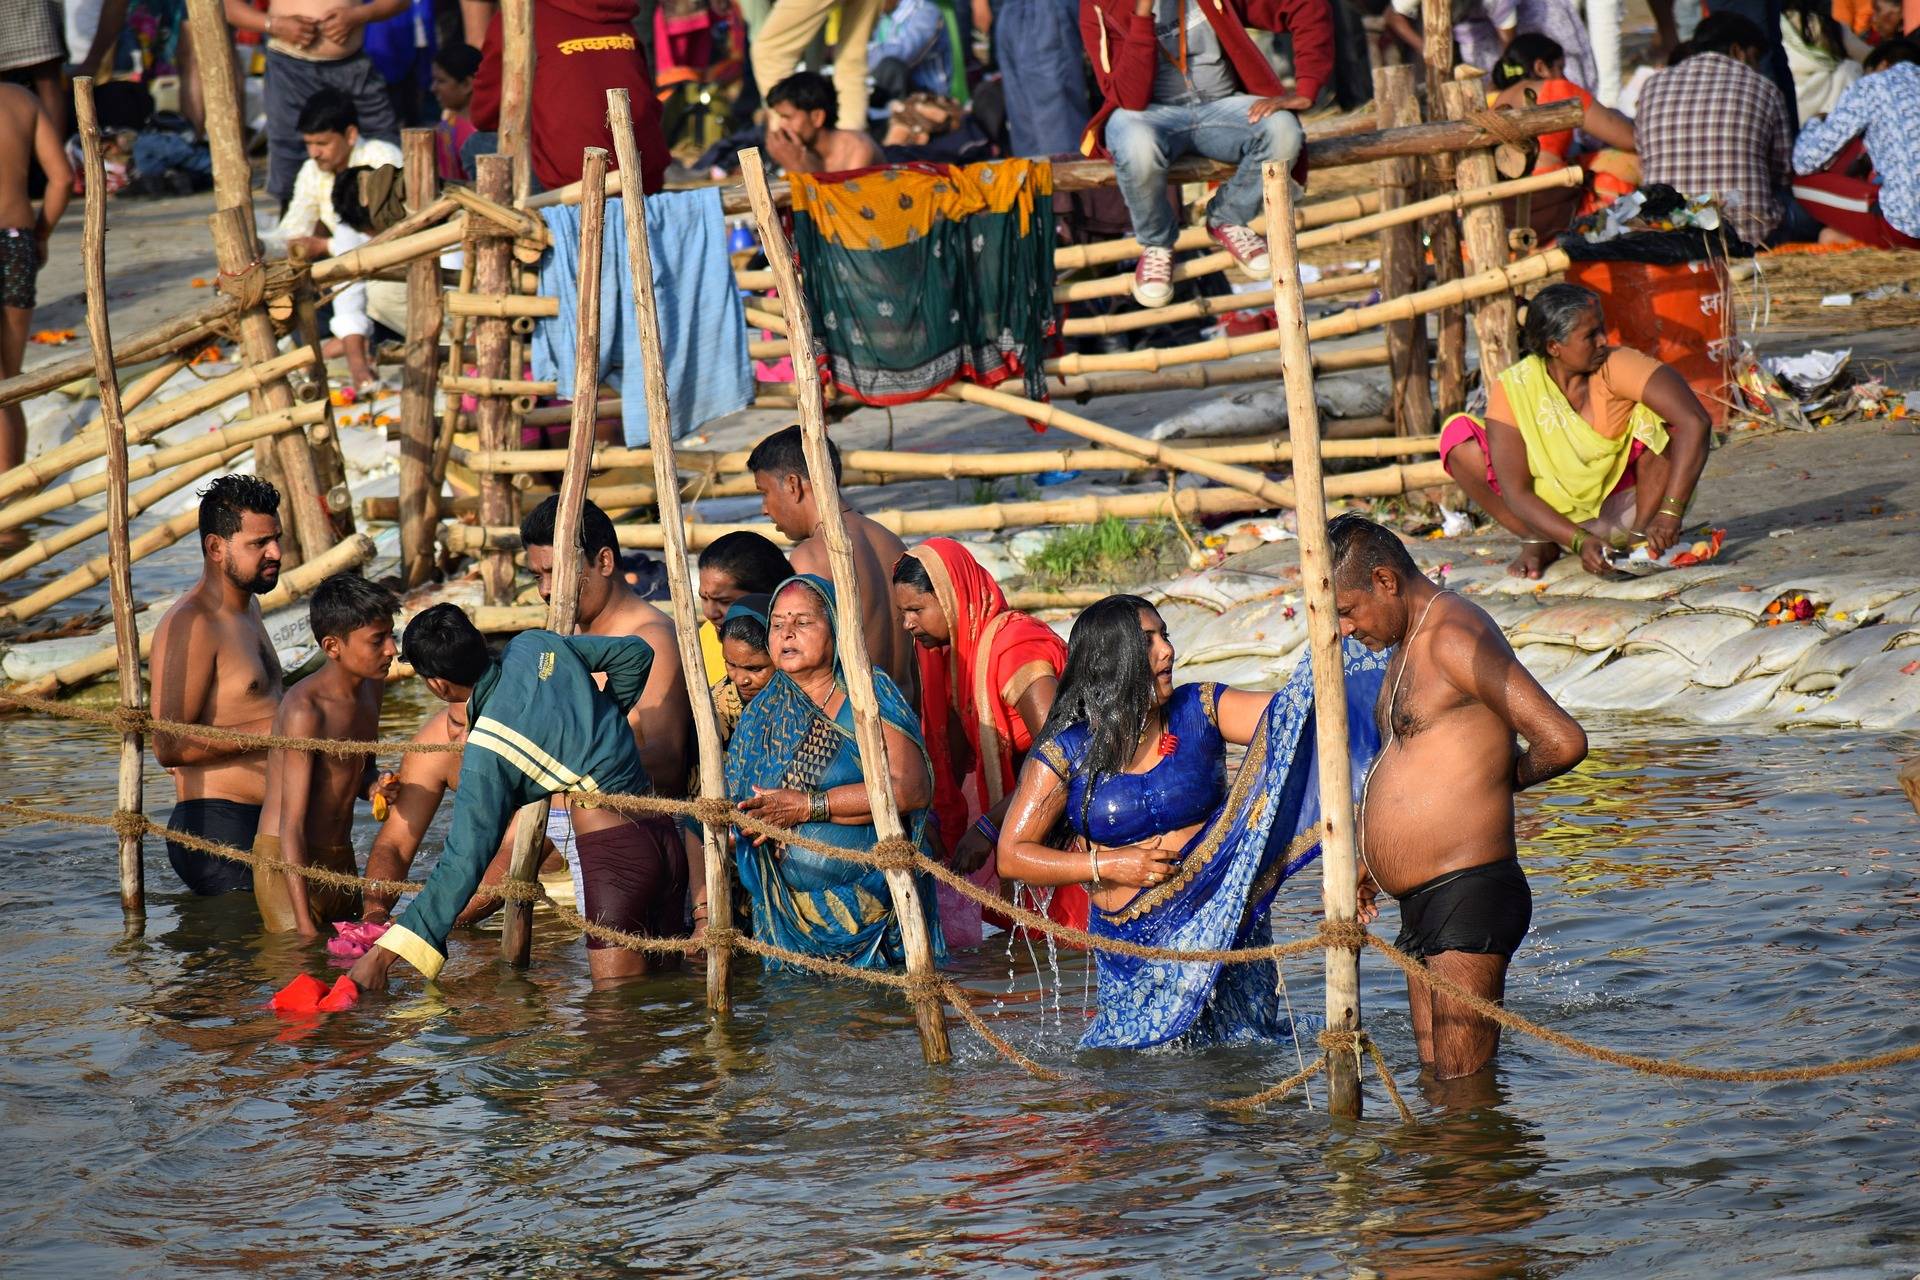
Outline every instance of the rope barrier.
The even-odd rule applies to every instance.
[[[830,857],[887,870],[919,870],[1029,929],[1086,949],[1176,963],[1247,963],[1333,948],[1375,949],[1409,978],[1509,1030],[1541,1040],[1575,1056],[1659,1077],[1736,1083],[1805,1082],[1861,1074],[1920,1060],[1920,1043],[1873,1055],[1799,1067],[1743,1069],[1705,1066],[1613,1050],[1546,1027],[1432,973],[1426,966],[1353,921],[1322,922],[1314,938],[1233,950],[1159,948],[1068,927],[993,894],[922,854],[905,838],[885,839],[866,852],[831,846],[758,819],[716,796],[682,801],[653,796],[576,793],[574,803],[631,812],[693,817],[711,826],[728,824]],[[122,732],[158,731],[246,745],[357,756],[372,752],[461,750],[461,744],[285,738],[154,719],[136,707],[97,711],[8,692],[0,700],[57,717],[100,724]],[[105,817],[75,814],[5,801],[0,811],[22,820],[107,828],[121,835],[151,835],[260,869],[289,872],[332,887],[397,895],[420,891],[418,882],[378,880],[270,858],[155,824],[144,815],[122,810]],[[1040,1079],[1058,1079],[994,1033],[952,982],[937,975],[920,979],[793,952],[716,925],[708,939],[809,971],[898,989],[915,999],[939,999],[954,1006],[969,1025],[1009,1060]],[[708,940],[649,938],[590,922],[551,898],[538,883],[504,882],[479,887],[477,895],[511,901],[546,901],[569,923],[590,936],[633,950],[690,954],[706,951]],[[1362,1032],[1322,1031],[1323,1057],[1274,1087],[1221,1106],[1243,1111],[1282,1096],[1325,1067],[1325,1051],[1368,1053],[1403,1120],[1411,1118],[1377,1046]]]

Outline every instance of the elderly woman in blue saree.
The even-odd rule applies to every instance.
[[[854,735],[854,722],[835,642],[836,603],[833,585],[814,574],[791,577],[774,591],[767,616],[768,652],[777,671],[746,707],[727,744],[727,795],[743,811],[817,841],[850,850],[866,850],[878,841]],[[735,860],[741,883],[750,897],[753,936],[788,949],[864,967],[880,967],[903,959],[900,931],[882,870],[735,830]],[[891,787],[909,838],[928,852],[928,822],[932,797],[931,772],[919,731],[919,717],[889,677],[877,668],[873,675],[887,742]],[[919,894],[937,959],[946,955],[931,878],[922,874]]]
[[[1158,612],[1142,598],[1123,595],[1100,601],[1077,619],[1053,711],[1022,771],[996,851],[1001,876],[1034,884],[1088,883],[1093,904],[1088,930],[1098,936],[1187,951],[1259,947],[1272,941],[1270,909],[1280,884],[1317,857],[1318,794],[1310,663],[1303,657],[1285,687],[1275,694],[1240,691],[1216,684],[1172,685],[1173,648]],[[1279,1010],[1274,963],[1153,962],[1098,949],[1098,1012],[1081,1041],[1082,1048],[1142,1048],[1178,1040],[1190,1044],[1289,1037],[1294,1027]],[[1343,648],[1348,705],[1371,709],[1377,698],[1386,659],[1349,642]],[[1370,713],[1349,716],[1353,778],[1361,780],[1380,743]],[[1228,743],[1246,746],[1244,761],[1229,783],[1225,754]],[[1049,839],[1063,821],[1075,839],[1065,850]]]

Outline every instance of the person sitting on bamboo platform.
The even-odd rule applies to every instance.
[[[828,122],[836,110],[836,96],[832,83],[818,73],[798,72],[777,83],[768,93],[765,101],[770,114],[766,129],[767,150],[780,167],[791,173],[835,173],[877,166],[885,162],[879,145],[868,132],[831,127]]]
[[[646,641],[632,636],[559,635],[542,629],[523,632],[510,641],[498,662],[490,658],[485,639],[458,606],[440,603],[418,614],[405,630],[403,654],[435,696],[450,704],[466,703],[469,729],[450,830],[438,863],[422,892],[348,974],[364,992],[385,988],[393,963],[404,958],[431,980],[446,963],[446,938],[481,880],[484,869],[523,805],[558,792],[641,796],[652,789],[627,717],[648,682],[654,653]],[[686,933],[687,866],[674,824],[664,817],[582,805],[572,816],[586,919],[592,922],[653,937]],[[588,938],[591,977],[597,986],[677,964],[677,957],[651,956]]]
[[[1534,579],[1567,547],[1591,574],[1605,572],[1610,551],[1627,549],[1642,539],[1656,558],[1674,545],[1706,459],[1710,419],[1680,372],[1640,352],[1610,346],[1598,295],[1579,285],[1557,284],[1542,290],[1527,306],[1521,338],[1528,355],[1492,380],[1485,424],[1467,414],[1456,414],[1443,426],[1439,445],[1444,466],[1472,500],[1524,543],[1508,572]]]
[[[935,537],[908,551],[892,568],[893,600],[916,644],[921,693],[921,728],[933,769],[935,816],[949,866],[989,891],[999,882],[991,857],[1021,765],[1053,707],[1059,674],[1066,664],[1067,647],[1050,628],[1026,614],[1009,609],[999,584],[959,542]],[[941,916],[950,946],[976,947],[982,940],[982,907],[943,884],[939,886]],[[1040,907],[1061,922],[1084,928],[1088,912],[1083,888],[1065,884],[1047,893]]]
[[[1587,172],[1583,187],[1536,192],[1530,197],[1529,225],[1545,242],[1564,232],[1576,217],[1593,211],[1638,188],[1640,177],[1634,123],[1630,118],[1600,103],[1589,90],[1565,77],[1566,55],[1558,43],[1544,35],[1527,31],[1515,37],[1493,70],[1490,83],[1497,92],[1493,105],[1500,109],[1519,109],[1528,105],[1578,100],[1585,111],[1578,133],[1570,129],[1540,136],[1532,173],[1548,173],[1576,163]],[[1600,150],[1584,150],[1576,145],[1576,135],[1586,147],[1598,143]]]
[[[152,710],[155,718],[253,734],[269,732],[282,694],[282,670],[262,621],[257,599],[277,585],[281,560],[280,494],[273,486],[252,475],[221,476],[200,492],[199,534],[204,566],[199,580],[168,609],[155,632],[150,664]],[[177,801],[169,820],[169,829],[247,850],[255,840],[266,790],[266,750],[236,743],[155,732],[153,739],[154,758],[173,775]],[[169,864],[191,892],[208,896],[250,889],[253,875],[246,865],[168,841]]]
[[[326,657],[320,670],[299,682],[282,702],[271,730],[278,737],[360,740],[376,740],[385,685],[395,653],[393,618],[400,604],[392,592],[349,572],[329,576],[313,593],[309,611],[311,629]],[[259,831],[251,847],[256,856],[353,875],[358,873],[351,836],[355,800],[392,795],[390,781],[377,778],[375,756],[341,756],[323,752],[275,748],[269,752],[266,789]],[[333,921],[358,917],[360,906],[358,890],[312,882],[297,873],[262,868],[254,876],[254,894],[266,932],[316,937]]]
[[[747,464],[762,498],[763,513],[796,545],[788,557],[795,573],[832,578],[817,500],[806,466],[800,426],[794,425],[761,440],[750,453]],[[910,701],[914,700],[916,665],[913,648],[891,594],[889,569],[906,551],[905,545],[894,533],[850,508],[843,509],[857,575],[862,621],[870,658],[878,670],[884,670]],[[839,448],[830,440],[826,443],[837,484],[842,478]]]
[[[1038,885],[1088,884],[1093,902],[1089,930],[1096,936],[1167,948],[1209,950],[1260,946],[1272,941],[1269,907],[1281,882],[1316,857],[1319,822],[1311,663],[1304,657],[1278,694],[1247,692],[1211,684],[1172,685],[1173,646],[1158,611],[1138,596],[1116,595],[1089,608],[1073,624],[1066,667],[1051,714],[1024,766],[996,848],[1000,876]],[[1081,1040],[1081,1047],[1143,1048],[1175,1040],[1196,1044],[1235,1039],[1288,1037],[1296,1028],[1281,1009],[1272,962],[1233,964],[1151,961],[1096,949],[1099,1012]],[[1347,701],[1356,707],[1372,704],[1385,661],[1351,644],[1343,652]],[[1376,751],[1379,737],[1365,716],[1351,716],[1348,750],[1358,779]],[[1246,746],[1244,761],[1229,786],[1225,756],[1228,743]],[[1062,851],[1047,842],[1062,819],[1081,843]]]
[[[1178,159],[1193,154],[1236,166],[1235,174],[1221,185],[1207,211],[1208,234],[1251,276],[1266,279],[1272,272],[1265,238],[1250,227],[1263,208],[1263,163],[1295,164],[1305,141],[1295,113],[1310,109],[1333,66],[1333,24],[1326,5],[1312,0],[1080,0],[1080,28],[1105,104],[1088,125],[1081,150],[1109,152],[1142,250],[1133,275],[1133,297],[1144,307],[1160,307],[1172,299],[1172,254],[1180,227],[1168,200],[1168,168]],[[1295,90],[1289,94],[1246,29],[1250,26],[1291,36]]]
[[[1371,700],[1354,700],[1352,718],[1377,723],[1384,745],[1364,778],[1358,822],[1360,922],[1378,918],[1374,900],[1380,889],[1399,900],[1402,929],[1394,944],[1434,973],[1489,1001],[1500,1002],[1509,961],[1530,928],[1531,891],[1516,856],[1513,794],[1573,769],[1586,755],[1586,734],[1517,660],[1497,624],[1475,605],[1423,576],[1396,535],[1362,516],[1348,513],[1328,526],[1335,602],[1342,633],[1377,653],[1393,653],[1381,690]],[[1499,1026],[1423,984],[1408,980],[1410,1008],[1421,1061],[1443,1080],[1478,1072],[1498,1048]]]
[[[791,579],[773,594],[767,637],[776,673],[747,706],[726,751],[728,798],[747,814],[836,848],[866,852],[878,839],[855,738],[855,720],[836,642],[836,604],[833,584],[807,573]],[[883,870],[735,829],[735,860],[740,882],[750,899],[753,935],[764,942],[858,966],[877,967],[903,960],[901,933]],[[887,745],[889,782],[908,840],[930,854],[932,779],[916,713],[884,671],[874,670],[873,680]],[[917,886],[936,958],[945,954],[932,878],[920,873]],[[696,899],[696,928],[703,922],[703,900]]]
[[[750,595],[768,595],[793,572],[785,554],[770,539],[750,531],[740,530],[721,535],[700,552],[698,559],[698,592],[703,621],[700,631],[708,687],[718,686],[727,676],[718,630],[732,605]],[[739,706],[731,708],[737,721]]]

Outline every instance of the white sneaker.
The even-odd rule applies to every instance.
[[[1267,240],[1246,226],[1237,224],[1208,224],[1209,235],[1228,252],[1245,273],[1257,279],[1270,278],[1272,269]]]
[[[1173,256],[1171,249],[1144,247],[1137,262],[1132,285],[1132,296],[1142,307],[1157,308],[1166,305],[1173,296],[1172,274]]]

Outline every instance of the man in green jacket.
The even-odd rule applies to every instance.
[[[626,717],[647,683],[654,651],[638,637],[562,636],[543,630],[526,631],[509,642],[498,664],[490,660],[484,638],[457,605],[441,604],[424,611],[405,628],[404,656],[436,696],[450,703],[465,702],[469,728],[451,826],[441,857],[420,895],[348,975],[363,991],[384,989],[392,963],[404,958],[431,980],[445,963],[447,936],[520,807],[561,791],[575,797],[574,823],[587,920],[627,931],[662,937],[687,934],[687,862],[673,822],[660,815],[634,815],[591,805],[594,794],[645,794],[652,789]],[[590,971],[596,987],[675,963],[588,939]],[[596,685],[594,674],[606,675],[604,690]]]

